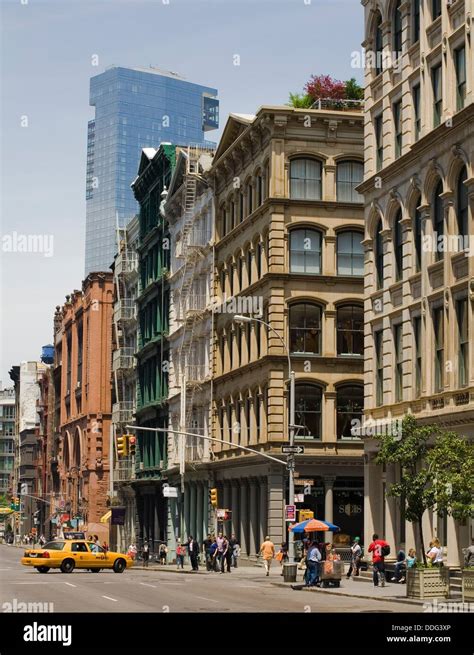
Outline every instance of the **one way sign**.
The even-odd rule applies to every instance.
[[[281,450],[282,454],[304,454],[304,447],[300,445],[294,445],[292,446],[288,445],[286,446],[281,446]]]

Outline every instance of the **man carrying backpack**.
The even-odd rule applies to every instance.
[[[387,542],[379,538],[378,534],[373,534],[372,541],[368,548],[368,552],[372,552],[373,578],[374,586],[378,587],[379,575],[381,580],[381,586],[385,588],[386,582],[384,560],[390,553],[390,547]]]

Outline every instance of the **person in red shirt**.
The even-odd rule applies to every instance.
[[[378,534],[373,534],[372,541],[368,548],[368,552],[372,552],[373,578],[374,586],[377,588],[380,575],[381,586],[385,588],[386,582],[383,548],[389,546],[387,542],[379,538]]]

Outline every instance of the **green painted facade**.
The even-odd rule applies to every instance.
[[[169,185],[176,161],[176,147],[164,143],[151,159],[143,152],[137,179],[132,186],[139,205],[140,240],[138,249],[139,267],[138,322],[139,327],[137,361],[137,403],[136,418],[137,426],[150,427],[168,427],[168,373],[169,347],[167,338],[169,329],[169,287],[167,279],[170,257],[170,244],[168,227],[160,211],[160,206],[163,200],[162,193]],[[138,445],[136,455],[136,479],[144,481],[161,480],[162,472],[167,466],[167,445],[165,435],[154,432],[138,432]]]

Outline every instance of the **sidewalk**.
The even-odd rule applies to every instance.
[[[421,606],[426,602],[425,600],[406,598],[406,584],[387,583],[385,587],[374,587],[372,581],[348,579],[344,576],[340,583],[340,588],[333,587],[325,588],[316,587],[304,588],[302,582],[293,583],[275,582],[272,584],[283,587],[292,588],[296,591],[301,591],[315,593],[330,594],[368,600],[377,600],[389,602],[396,602]]]

